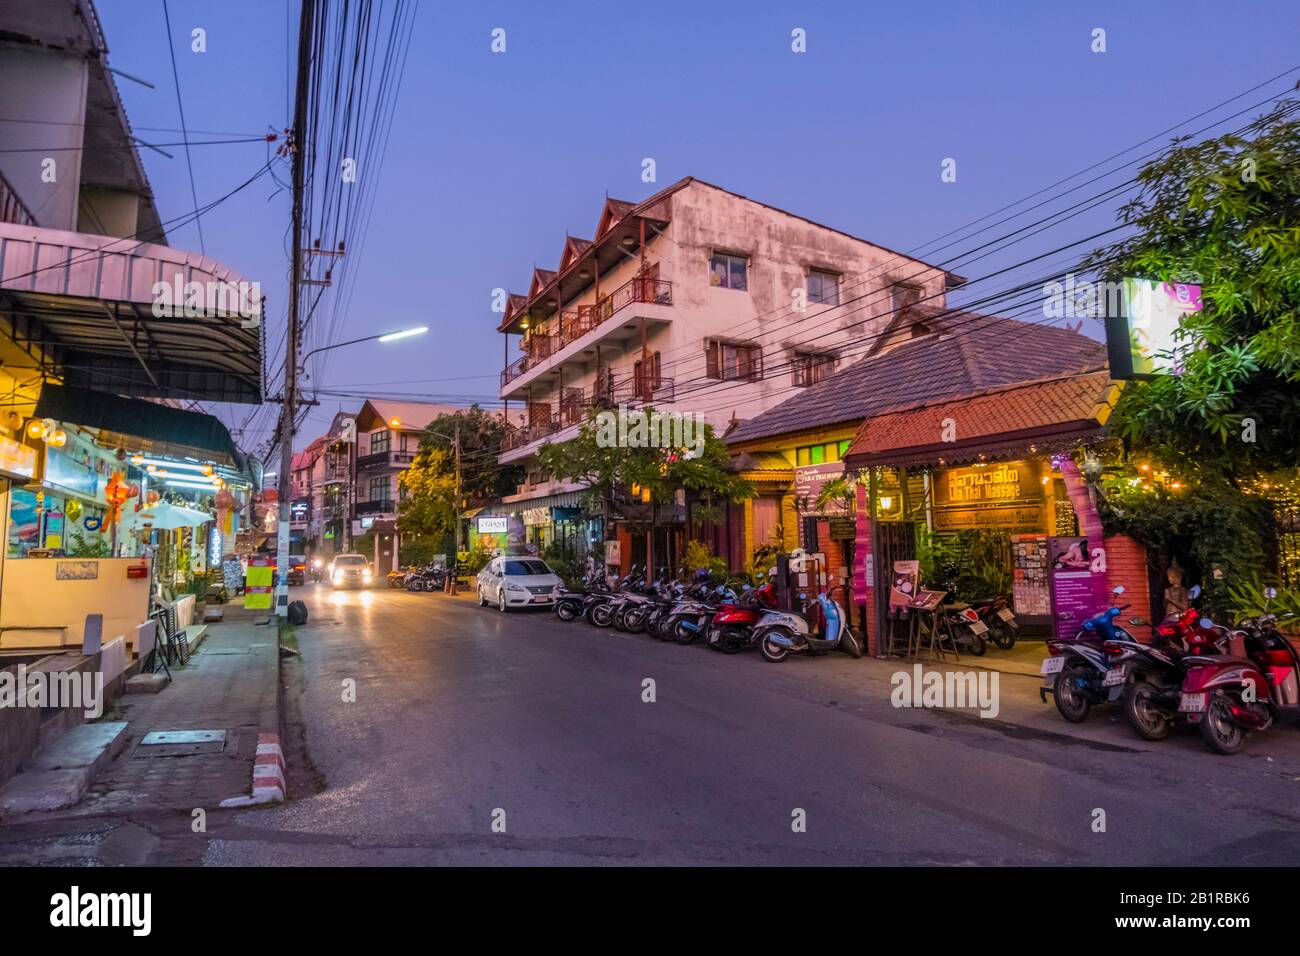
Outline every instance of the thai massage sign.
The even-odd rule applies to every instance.
[[[794,494],[800,513],[804,514],[843,515],[848,513],[847,503],[843,499],[828,501],[823,508],[818,508],[817,499],[826,483],[843,475],[844,471],[843,461],[795,467]]]
[[[1006,529],[1038,530],[1043,522],[1043,464],[1035,461],[1013,461],[1001,463],[938,470],[933,480],[934,508],[935,530]]]

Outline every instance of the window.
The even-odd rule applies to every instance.
[[[508,575],[527,576],[552,574],[551,570],[542,560],[509,560],[504,563],[504,573]]]
[[[656,351],[643,364],[643,360],[637,360],[634,364],[634,379],[637,395],[644,400],[650,399],[661,386],[661,357],[660,352]],[[648,376],[645,370],[647,366],[649,370]]]
[[[389,501],[391,490],[390,477],[385,476],[370,479],[370,501]]]
[[[833,273],[811,270],[807,278],[807,298],[809,303],[813,303],[829,305],[839,305],[839,276]]]
[[[716,339],[708,339],[706,343],[706,374],[708,378],[726,380],[756,380],[762,378],[762,353],[758,345],[731,343]]]
[[[900,283],[893,286],[891,296],[892,300],[891,305],[892,311],[897,314],[920,303],[922,291],[919,286],[908,284]]]
[[[386,428],[379,431],[372,433],[370,440],[370,454],[378,454],[388,452],[390,445],[390,431]]]
[[[836,357],[832,354],[820,353],[803,353],[795,351],[792,362],[793,385],[797,387],[812,385],[823,380],[833,372],[837,363]]]
[[[711,260],[710,281],[713,286],[739,290],[747,290],[747,258],[721,253],[714,253]]]
[[[800,466],[840,462],[849,448],[850,440],[838,441],[796,448],[796,464]]]

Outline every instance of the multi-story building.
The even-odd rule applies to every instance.
[[[873,337],[883,335],[892,314],[915,303],[944,306],[946,292],[961,280],[940,268],[694,178],[686,178],[639,203],[606,199],[592,240],[567,237],[556,270],[535,269],[527,294],[509,295],[499,330],[505,338],[506,362],[500,378],[500,398],[524,412],[523,425],[511,431],[500,461],[524,465],[527,481],[498,508],[519,513],[529,541],[544,545],[561,537],[557,522],[571,522],[580,489],[541,473],[536,462],[540,446],[574,437],[589,408],[652,405],[658,410],[701,414],[720,434],[730,420],[750,418],[831,374],[841,363],[861,356]],[[622,564],[643,563],[651,546],[656,565],[675,564],[681,535],[669,526],[652,543],[619,527],[602,529],[606,539],[623,539]],[[583,528],[577,534],[598,537],[594,529]]]

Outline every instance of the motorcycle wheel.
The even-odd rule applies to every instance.
[[[641,633],[645,631],[646,624],[644,612],[634,608],[628,611],[624,616],[624,629],[629,633]]]
[[[1204,715],[1199,724],[1202,739],[1209,748],[1218,754],[1231,755],[1239,752],[1244,744],[1245,731],[1232,720],[1230,700],[1219,691],[1211,696]]]
[[[772,637],[778,633],[787,638],[793,638],[789,631],[779,630],[770,632],[764,635],[760,643],[760,650],[763,657],[766,661],[776,663],[784,661],[790,652],[786,647],[772,642]]]
[[[601,604],[593,607],[590,614],[591,623],[600,628],[607,628],[611,626],[611,611],[608,604]]]
[[[855,634],[846,627],[840,640],[840,648],[846,652],[849,656],[855,659],[861,659],[863,651],[861,644]]]
[[[1091,705],[1086,692],[1078,683],[1087,673],[1086,668],[1077,665],[1064,668],[1058,675],[1054,685],[1054,697],[1057,709],[1066,720],[1075,723],[1081,723],[1087,718]]]
[[[613,627],[617,630],[626,631],[626,618],[627,608],[622,608],[612,613],[610,620]]]
[[[983,637],[978,635],[972,635],[972,639],[968,647],[969,652],[975,656],[984,656],[987,648],[986,643]]]
[[[722,630],[716,647],[724,653],[729,655],[739,653],[748,644],[748,635],[741,628],[726,626]]]
[[[572,604],[562,601],[555,604],[555,612],[557,617],[561,620],[567,622],[573,621],[577,614]]]
[[[1002,650],[1010,650],[1016,645],[1016,637],[1013,631],[1006,624],[992,629],[993,640],[996,646]]]
[[[415,592],[423,592],[425,589],[424,582],[418,578],[414,578],[407,586],[408,590]]]
[[[683,646],[693,644],[698,636],[685,627],[686,622],[686,618],[674,618],[672,628],[672,636],[676,643]]]
[[[1171,721],[1159,710],[1154,701],[1155,691],[1147,682],[1138,680],[1125,689],[1123,700],[1126,718],[1135,732],[1145,740],[1154,741],[1161,740],[1168,736],[1171,728]]]

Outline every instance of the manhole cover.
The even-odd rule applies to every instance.
[[[134,752],[133,757],[153,757],[176,756],[223,752],[227,733],[223,730],[210,730],[180,731],[153,731],[144,737]]]

